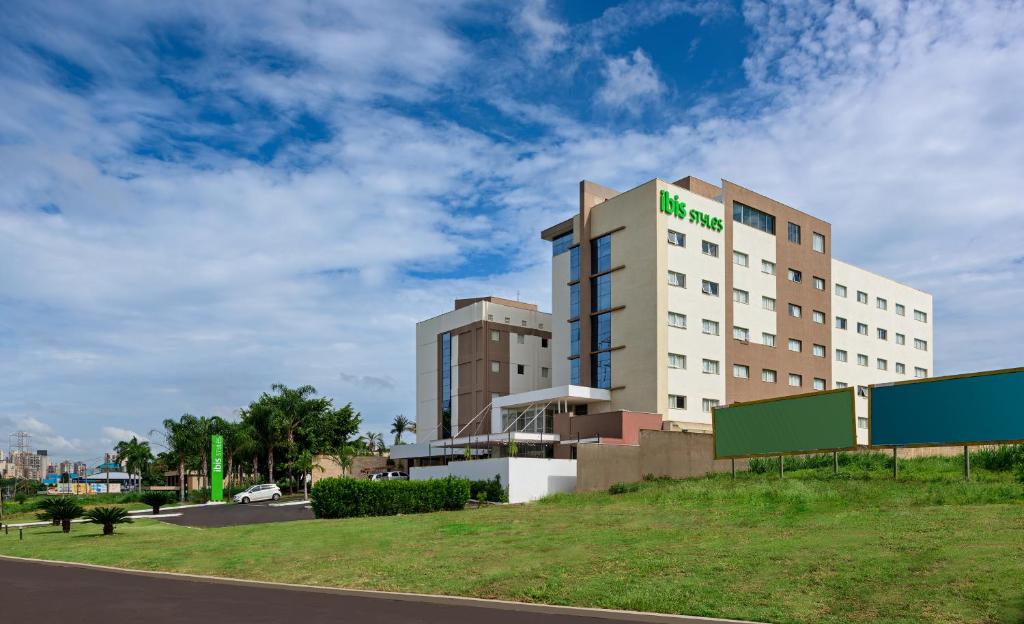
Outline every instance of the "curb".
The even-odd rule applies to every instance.
[[[103,565],[0,555],[0,560],[31,562],[44,565],[100,570],[158,578],[171,578],[188,581],[240,586],[274,588],[302,592],[332,594],[352,597],[472,607],[571,617],[585,617],[633,622],[677,624],[757,624],[749,621],[708,617],[666,614],[610,609],[562,606],[501,600],[433,594],[423,594],[374,590],[359,590],[268,581],[261,581],[163,571],[136,570]]]

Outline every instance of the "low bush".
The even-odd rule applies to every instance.
[[[857,453],[839,452],[838,457],[840,467],[867,470],[892,470],[892,459],[890,454],[875,452],[861,452]],[[794,470],[824,468],[832,468],[834,459],[831,453],[800,456],[786,456],[784,464],[786,470]],[[779,456],[750,458],[749,471],[755,473],[777,473],[779,469]]]
[[[1018,464],[1024,464],[1024,445],[1002,445],[991,449],[981,449],[971,452],[971,462],[973,466],[991,471],[1012,472]]]
[[[402,481],[398,480],[374,481],[344,477],[320,479],[310,491],[311,505],[317,518],[341,518],[365,516],[381,516],[463,509],[470,498],[470,484],[468,480],[450,477],[423,481]]]
[[[190,504],[204,504],[210,501],[210,490],[207,488],[198,488],[188,491],[187,500]]]
[[[470,488],[470,498],[476,500],[483,502],[508,502],[508,493],[506,489],[502,487],[500,476],[496,474],[494,478],[490,480],[478,480],[469,482]]]
[[[638,491],[640,488],[641,484],[637,482],[630,483],[615,483],[610,486],[607,493],[614,495],[623,494]]]

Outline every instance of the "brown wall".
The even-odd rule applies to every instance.
[[[387,468],[388,456],[358,456],[353,458],[353,465],[345,474],[356,478],[363,477],[371,473],[389,470],[401,470],[397,467]],[[314,458],[314,464],[319,465],[311,470],[311,480],[313,484],[322,478],[342,476],[343,473],[339,464],[329,457],[317,454]]]
[[[591,444],[580,445],[577,452],[577,491],[590,491],[603,490],[615,483],[640,481],[647,474],[659,477],[684,478],[701,476],[714,472],[725,472],[731,470],[732,464],[730,460],[713,460],[712,435],[703,433],[642,430],[638,446]],[[745,470],[749,464],[746,460],[736,460],[736,470]]]
[[[723,179],[725,217],[726,309],[726,402],[731,403],[777,397],[813,391],[813,378],[825,379],[827,389],[832,389],[831,358],[831,224]],[[749,344],[731,338],[734,314],[732,295],[735,266],[732,261],[734,227],[749,227],[742,224],[735,224],[732,217],[734,200],[775,216],[776,222],[776,346],[771,348],[758,343],[760,338],[753,336]],[[750,366],[750,379],[737,379],[731,374],[734,362]],[[791,221],[801,227],[801,241],[799,245],[788,241],[788,225]],[[812,238],[814,231],[825,236],[824,254],[812,250]],[[777,370],[777,383],[769,384],[761,381],[761,371],[765,368]],[[800,388],[788,386],[788,373],[802,374],[803,384]],[[801,354],[788,351],[789,338],[801,339],[803,348]],[[790,282],[787,276],[790,268],[802,271],[802,283]],[[802,306],[801,318],[790,317],[788,309],[790,302]],[[825,312],[825,324],[817,324],[812,321],[813,310]],[[825,345],[825,357],[819,358],[812,355],[813,344]],[[813,288],[813,276],[825,279],[825,289],[820,291]],[[751,258],[752,270],[760,270],[759,259]]]

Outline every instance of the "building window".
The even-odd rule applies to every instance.
[[[610,272],[591,279],[592,299],[592,311],[608,310],[612,305],[611,299],[612,281]]]
[[[775,217],[759,210],[741,203],[733,201],[733,219],[735,221],[754,228],[769,234],[775,235]]]
[[[815,310],[812,313],[812,321],[819,324],[824,324],[826,319],[825,317],[825,313],[821,311]]]
[[[702,333],[710,335],[719,335],[719,323],[716,321],[705,319],[703,319],[702,324]]]
[[[681,247],[685,247],[685,234],[671,230],[668,230],[668,243],[672,245]]]
[[[868,327],[866,324],[857,322],[857,333],[866,336],[868,333]]]
[[[765,332],[766,333],[762,333],[762,344],[771,347],[775,347],[776,343],[776,336],[773,334]]]
[[[788,225],[788,240],[793,243],[800,244],[801,242],[801,228],[799,225],[789,222]]]
[[[919,310],[914,309],[914,320],[927,323],[928,318],[926,312]]]
[[[844,382],[836,381],[834,385],[836,389],[843,389],[848,387],[848,383]]]
[[[579,288],[580,284],[578,282],[569,286],[569,318],[579,318]]]
[[[868,417],[857,417],[857,427],[861,429],[868,429]]]
[[[521,322],[521,326],[525,327],[527,326],[527,322],[526,320],[522,320]]]
[[[510,317],[506,316],[505,318],[504,316],[504,323],[506,324],[510,324],[511,322],[511,321]]]
[[[923,378],[927,377],[928,373],[927,369],[919,367],[915,367],[914,374],[915,378]]]
[[[552,239],[552,246],[553,256],[556,256],[567,251],[573,243],[573,232],[568,232]]]
[[[826,346],[818,344],[812,344],[812,354],[813,356],[822,358],[826,357]]]
[[[878,370],[887,371],[888,369],[888,363],[886,359],[880,358],[876,358],[876,366]]]
[[[802,282],[802,272],[798,270],[790,268],[788,271],[788,279],[793,282],[798,283]]]
[[[570,360],[570,384],[575,385],[580,385],[581,381],[580,372],[580,360],[578,357]]]
[[[668,405],[670,409],[675,409],[686,410],[686,396],[680,395],[669,395]]]
[[[762,381],[766,383],[777,383],[777,371],[769,369],[762,369]]]
[[[719,248],[718,244],[717,244],[704,240],[702,242],[702,254],[714,257],[719,257]]]
[[[525,373],[525,365],[521,364],[517,364],[516,366],[518,375],[524,375]]]
[[[861,385],[856,386],[856,392],[858,396],[863,397],[868,397],[868,390],[867,386]]]
[[[684,274],[669,270],[668,273],[668,284],[672,286],[682,287],[685,288],[686,282],[686,278],[685,274]]]
[[[802,387],[802,376],[799,374],[790,373],[788,376],[788,382],[789,386],[796,387]]]
[[[868,304],[868,297],[867,293],[862,291],[857,291],[857,302],[863,304]]]
[[[876,307],[881,310],[887,310],[887,300],[883,298],[876,297]]]
[[[720,371],[719,370],[719,361],[707,359],[702,359],[702,370],[704,374],[718,375]]]
[[[591,251],[592,255],[591,262],[592,266],[591,269],[592,274],[597,274],[611,269],[611,235],[607,234],[591,241]]]
[[[876,334],[878,339],[881,340],[887,340],[887,329],[881,328],[876,328]]]
[[[452,361],[451,338],[451,333],[446,333],[441,336],[442,343],[441,348],[441,376],[442,380],[441,387],[441,430],[440,434],[442,438],[451,438],[451,393],[452,389],[451,378]]]
[[[813,378],[812,386],[813,390],[818,391],[822,391],[826,389],[826,383],[825,379],[819,378]]]
[[[749,379],[749,366],[740,364],[734,364],[733,369],[733,376],[736,378],[745,379]]]
[[[714,296],[719,296],[719,283],[713,282],[706,280],[702,280],[702,292],[707,295]]]
[[[864,367],[868,366],[869,360],[867,355],[863,354],[857,354],[857,364]]]
[[[517,338],[517,344],[525,344],[525,334],[519,333],[516,334]]]
[[[487,316],[487,320],[489,321],[493,321],[494,319],[493,314],[488,314]]]
[[[920,339],[914,339],[914,348],[919,350],[926,351],[928,350],[928,346],[927,341]]]
[[[766,260],[762,260],[762,272],[766,274],[772,275],[776,275],[776,263]]]
[[[541,377],[544,378],[548,378],[549,374],[549,369],[546,367],[541,367]]]
[[[825,290],[825,281],[822,277],[813,276],[812,281],[813,287],[818,290],[823,291]]]
[[[776,311],[776,300],[773,298],[765,296],[762,296],[762,309],[770,311]]]
[[[592,317],[591,322],[592,326],[591,347],[591,351],[598,351],[611,348],[612,319],[610,311]]]
[[[906,374],[906,368],[904,363],[897,362],[895,365],[895,372],[898,374]]]
[[[491,330],[490,335],[491,342],[492,341],[496,342],[500,341],[500,335],[499,331],[495,330]]]
[[[744,290],[738,289],[734,289],[734,296],[733,298],[736,303],[745,304],[749,304],[749,292]]]
[[[836,329],[845,330],[847,329],[847,319],[842,317],[835,317],[835,323]]]
[[[500,371],[500,362],[496,361],[491,361],[491,372],[494,373],[499,373]]]
[[[847,351],[840,349],[835,349],[835,357],[836,361],[841,362],[848,362],[848,355]]]
[[[819,233],[815,232],[812,235],[812,247],[813,251],[823,253],[825,252],[825,236]]]
[[[708,399],[706,398],[702,400],[702,411],[705,413],[711,413],[713,409],[719,405],[719,401],[716,399]]]
[[[668,355],[668,367],[672,369],[686,369],[686,356],[682,354],[670,353]]]
[[[668,314],[668,325],[672,327],[680,328],[685,329],[687,325],[687,315],[669,311]]]
[[[895,341],[897,345],[905,345],[906,343],[906,339],[905,335],[900,333],[896,333],[895,336]]]
[[[570,356],[580,356],[580,341],[579,320],[570,321]]]
[[[903,304],[897,303],[895,305],[895,313],[900,316],[905,316],[905,307]]]
[[[579,262],[579,254],[580,248],[578,245],[570,248],[570,263],[569,280],[570,282],[579,280],[580,267]]]
[[[844,298],[848,297],[847,296],[847,290],[846,286],[837,283],[835,286],[835,292],[836,296]]]
[[[788,350],[794,352],[802,352],[802,341],[797,339],[790,338],[788,341]]]
[[[548,339],[546,338],[541,338],[541,347],[544,348],[548,348]]]
[[[788,308],[789,315],[796,318],[800,318],[802,315],[802,310],[801,306],[795,304],[789,303]]]
[[[749,257],[747,254],[737,251],[733,251],[733,260],[736,265],[744,267],[749,267]]]
[[[741,327],[734,326],[733,331],[733,338],[739,340],[749,342],[749,329]]]
[[[604,351],[591,355],[591,361],[592,387],[606,389],[611,388],[612,378],[611,351]]]

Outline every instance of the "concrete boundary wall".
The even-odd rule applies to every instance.
[[[571,492],[575,490],[577,478],[577,464],[576,460],[536,458],[503,457],[486,459],[462,461],[453,461],[446,465],[419,467],[413,467],[410,471],[410,479],[421,480],[451,476],[473,480],[489,480],[499,474],[503,486],[508,490],[510,503],[522,503],[540,499],[550,494],[562,492]]]

